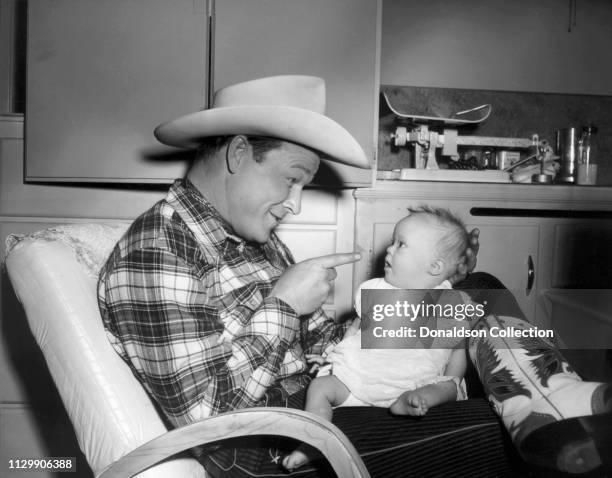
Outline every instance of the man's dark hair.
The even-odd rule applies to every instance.
[[[266,153],[279,147],[283,144],[283,140],[275,138],[262,136],[251,135],[247,135],[247,140],[253,149],[254,159],[258,162],[262,162]],[[197,150],[196,156],[196,160],[205,160],[215,155],[221,148],[225,147],[234,136],[219,136],[203,138],[201,143]]]
[[[275,138],[259,136],[246,136],[249,142],[253,149],[254,157],[255,161],[259,162],[263,161],[265,154],[272,150],[276,149],[282,146],[283,142],[282,140]]]

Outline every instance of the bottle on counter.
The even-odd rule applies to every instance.
[[[597,178],[597,159],[596,144],[594,136],[597,132],[597,128],[591,125],[582,127],[582,133],[578,143],[577,168],[577,185],[595,185]]]

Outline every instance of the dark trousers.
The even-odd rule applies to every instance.
[[[432,407],[424,417],[394,416],[386,408],[370,407],[342,407],[334,410],[333,423],[341,429],[357,449],[373,478],[412,477],[497,477],[511,474],[511,461],[518,460],[503,425],[486,400],[482,397]],[[269,437],[252,438],[228,441],[200,458],[208,473],[214,477],[273,477],[284,476],[307,477],[326,477],[335,475],[324,460],[314,461],[291,473],[284,471],[280,464],[283,456],[295,449],[298,444],[292,440]],[[505,288],[498,280],[488,274],[474,273],[455,287],[464,290],[478,290],[480,294],[486,294],[486,290]],[[490,313],[522,317],[522,312],[512,297],[501,301],[488,301]],[[288,407],[303,409],[305,395],[303,391],[290,397],[286,403]],[[479,389],[468,384],[468,396],[471,389]]]
[[[334,410],[333,423],[343,431],[358,451],[372,477],[388,478],[401,477],[491,477],[509,476],[511,467],[508,458],[512,451],[503,427],[485,399],[481,398],[449,403],[434,407],[423,417],[394,416],[386,408],[370,407],[342,407]],[[287,440],[253,438],[224,444],[223,448],[211,453],[202,460],[208,473],[214,477],[275,477],[282,476],[305,477],[331,477],[336,476],[324,460],[316,460],[291,473],[285,472],[280,466],[281,458],[295,449],[299,443]],[[300,393],[301,397],[291,396],[291,402],[299,401],[306,394]]]

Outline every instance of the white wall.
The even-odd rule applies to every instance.
[[[567,0],[383,0],[381,70],[381,83],[396,85],[565,93],[612,95],[612,2],[608,0],[576,0],[576,24],[568,34],[569,8]]]

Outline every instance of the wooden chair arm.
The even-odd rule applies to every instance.
[[[218,415],[184,427],[170,431],[152,440],[119,459],[104,470],[97,478],[127,478],[139,473],[170,456],[198,445],[235,437],[254,435],[274,435],[294,438],[317,448],[330,463],[337,475],[343,477],[369,478],[369,474],[357,451],[345,435],[333,424],[313,414],[299,410],[275,407],[265,407],[240,410]]]

